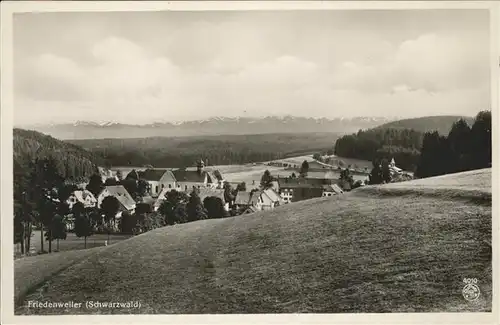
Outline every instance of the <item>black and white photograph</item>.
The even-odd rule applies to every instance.
[[[455,1],[439,6],[404,7],[393,1],[377,8],[360,2],[356,8],[327,2],[254,4],[233,2],[188,4],[158,3],[158,9],[135,2],[108,2],[114,10],[101,10],[106,1],[94,4],[75,1],[64,4],[39,2],[35,10],[11,10],[9,40],[2,35],[2,53],[9,54],[10,64],[3,57],[2,72],[2,102],[2,283],[12,289],[8,298],[13,319],[20,315],[37,322],[37,316],[110,315],[300,315],[397,314],[405,324],[405,314],[447,313],[489,316],[490,324],[498,321],[498,271],[497,267],[498,203],[492,204],[498,177],[496,168],[498,105],[498,2],[465,6]],[[2,4],[2,11],[15,3]]]

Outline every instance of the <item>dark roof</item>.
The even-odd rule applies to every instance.
[[[222,181],[223,179],[221,172],[217,169],[213,167],[205,167],[201,170],[203,174],[208,174],[208,175],[210,179],[209,181],[213,182]],[[197,172],[197,167],[189,167],[185,168],[186,173],[187,172]],[[173,173],[177,172],[182,171],[181,169],[176,169]],[[177,173],[175,175],[178,181],[180,181],[177,177]]]
[[[205,178],[205,173],[203,172],[199,173],[198,171],[186,170],[179,169],[173,171],[173,175],[174,175],[176,180],[180,182],[190,182],[203,183]]]
[[[125,178],[127,179],[131,178],[135,179],[139,179],[139,175],[137,171],[134,169],[132,170],[127,174]]]
[[[302,183],[280,183],[280,190],[285,189],[305,188],[323,188],[323,186],[321,185],[312,184]]]
[[[321,187],[311,187],[309,188],[298,188],[300,189],[294,191],[293,194],[292,198],[292,202],[295,202],[314,198],[321,197],[323,193],[323,188]]]
[[[138,174],[139,178],[148,181],[159,181],[165,173],[168,170],[162,169],[147,169],[144,171],[139,171]]]

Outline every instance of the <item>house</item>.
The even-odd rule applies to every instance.
[[[177,182],[175,177],[172,171],[168,169],[156,169],[150,168],[143,171],[137,172],[139,179],[145,180],[149,185],[149,195],[153,197],[158,197],[161,191],[165,188],[173,189],[177,187]]]
[[[342,189],[336,184],[331,184],[333,185],[325,185],[323,186],[323,190],[322,197],[327,197],[344,193]]]
[[[70,195],[66,202],[71,210],[75,204],[79,202],[82,203],[85,208],[95,207],[97,203],[97,200],[91,192],[87,190],[76,190]]]
[[[239,211],[245,210],[246,209],[251,206],[251,192],[243,191],[238,191],[234,203],[235,208]]]
[[[105,197],[109,196],[113,196],[117,198],[120,204],[119,212],[117,216],[121,216],[121,213],[126,211],[130,213],[134,213],[136,205],[136,203],[132,197],[125,188],[124,186],[120,185],[116,185],[112,186],[106,186],[101,192],[98,196],[97,200],[99,209]]]
[[[286,203],[295,202],[318,197],[322,197],[324,190],[323,185],[310,184],[305,182],[288,182],[280,184],[280,196]]]
[[[258,210],[270,210],[285,203],[284,201],[276,191],[271,188],[267,189],[254,192],[250,201]]]
[[[395,162],[394,158],[392,158],[390,163],[389,164],[389,168],[391,175],[391,177],[394,177],[402,174],[403,170],[401,168],[397,167]]]
[[[309,170],[313,170],[330,169],[334,169],[335,167],[331,165],[321,162],[317,160],[312,160],[314,161],[308,161],[309,169]]]
[[[223,188],[225,182],[222,175],[219,170],[212,168],[206,168],[203,166],[198,166],[195,168],[189,168],[173,170],[173,174],[177,182],[179,190],[186,191],[190,191],[193,186],[199,188],[204,187],[208,187],[220,189]]]
[[[202,203],[204,203],[205,198],[210,197],[216,197],[221,199],[223,204],[224,208],[225,211],[229,211],[230,207],[230,203],[225,200],[224,190],[220,189],[206,188],[201,188],[199,189],[198,190],[198,194]]]
[[[339,191],[342,191],[336,184],[339,180],[315,178],[281,178],[278,179],[280,191],[279,192],[283,200],[287,203],[300,201],[317,197],[330,196],[328,193],[335,193]]]

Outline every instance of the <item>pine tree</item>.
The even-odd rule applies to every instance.
[[[349,190],[351,189],[354,183],[353,177],[350,173],[350,171],[349,169],[345,169],[341,171],[340,176],[340,184],[342,185],[341,187],[346,190],[346,189]]]
[[[477,114],[475,121],[471,129],[471,142],[473,159],[470,168],[474,169],[491,167],[492,157],[492,132],[491,111],[482,111]]]
[[[120,207],[120,204],[117,198],[113,196],[108,196],[103,199],[103,200],[101,204],[101,209],[105,217],[106,222],[106,226],[108,237],[108,243],[110,239],[110,234],[115,225],[116,215],[119,211]]]
[[[269,171],[270,170],[265,170],[265,171],[262,177],[261,176],[261,180],[260,184],[263,189],[266,189],[272,187],[272,183],[273,179]]]
[[[92,193],[96,198],[104,188],[104,184],[103,184],[101,176],[97,174],[93,174],[90,178],[89,182],[86,187],[86,189]]]
[[[79,238],[84,237],[84,248],[86,248],[87,240],[87,238],[93,234],[93,227],[91,218],[89,214],[83,209],[82,208],[82,212],[76,213],[75,218],[75,229],[74,227],[75,235]]]
[[[299,171],[300,177],[304,178],[305,177],[307,176],[309,168],[309,163],[305,160],[304,160]]]
[[[383,179],[382,178],[382,171],[380,166],[380,162],[377,160],[372,161],[373,167],[369,176],[369,184],[372,185],[381,184]]]
[[[389,163],[387,159],[382,159],[381,164],[381,178],[383,183],[390,183],[391,181],[391,173],[389,167]]]
[[[188,222],[206,219],[207,218],[207,214],[204,208],[198,193],[194,188],[190,195],[190,197],[186,206],[187,212]]]
[[[471,162],[472,156],[471,151],[472,149],[470,141],[471,137],[471,129],[467,123],[464,119],[460,119],[460,120],[454,123],[448,135],[448,141],[450,148],[450,159],[449,172],[458,172],[463,171],[468,169]]]
[[[59,250],[59,240],[61,239],[65,240],[67,237],[67,232],[66,223],[64,219],[61,215],[56,215],[53,220],[51,224],[51,231],[46,233],[46,237],[48,241],[57,240],[57,250]]]
[[[34,165],[33,177],[32,181],[35,200],[38,219],[41,230],[41,248],[43,252],[44,231],[46,228],[49,233],[49,238],[51,238],[51,225],[54,217],[58,210],[59,205],[57,189],[61,188],[64,184],[64,178],[60,173],[56,162],[52,157],[36,158]],[[52,252],[52,242],[49,240],[49,252]]]

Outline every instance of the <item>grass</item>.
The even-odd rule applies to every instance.
[[[73,233],[68,233],[66,240],[59,240],[59,252],[75,250],[80,250],[85,249],[84,238],[79,238]],[[87,242],[86,249],[90,248],[104,246],[106,240],[108,240],[108,234],[95,234],[87,238]],[[41,250],[40,231],[36,230],[38,231],[33,231],[33,235],[31,239],[34,247],[37,252]],[[115,234],[111,234],[110,237],[109,244],[111,244],[127,239],[131,237],[131,235]],[[57,250],[57,241],[52,241],[52,249],[53,251]],[[44,240],[44,250],[48,252],[48,241]]]
[[[484,242],[491,239],[492,205],[461,198],[460,193],[468,195],[466,183],[478,179],[476,191],[491,192],[491,170],[483,170],[471,175],[467,173],[394,185],[359,189],[341,196],[297,202],[269,211],[225,219],[207,220],[158,229],[102,249],[47,280],[42,290],[33,293],[24,300],[53,301],[140,301],[140,309],[77,309],[66,313],[163,313],[311,313],[491,311],[492,278],[491,267],[491,246]],[[481,295],[476,302],[466,302],[461,293],[465,276],[478,278]],[[65,311],[53,309],[29,309],[21,302],[16,309],[16,314],[59,314]],[[417,182],[421,192],[431,191],[435,196],[416,194],[411,190]],[[449,184],[455,195],[449,195],[444,184]]]
[[[77,262],[81,262],[85,258],[93,254],[101,248],[95,248],[93,249],[55,253],[29,257],[16,260],[14,264],[14,298],[16,302],[18,302],[35,289],[53,276]]]

